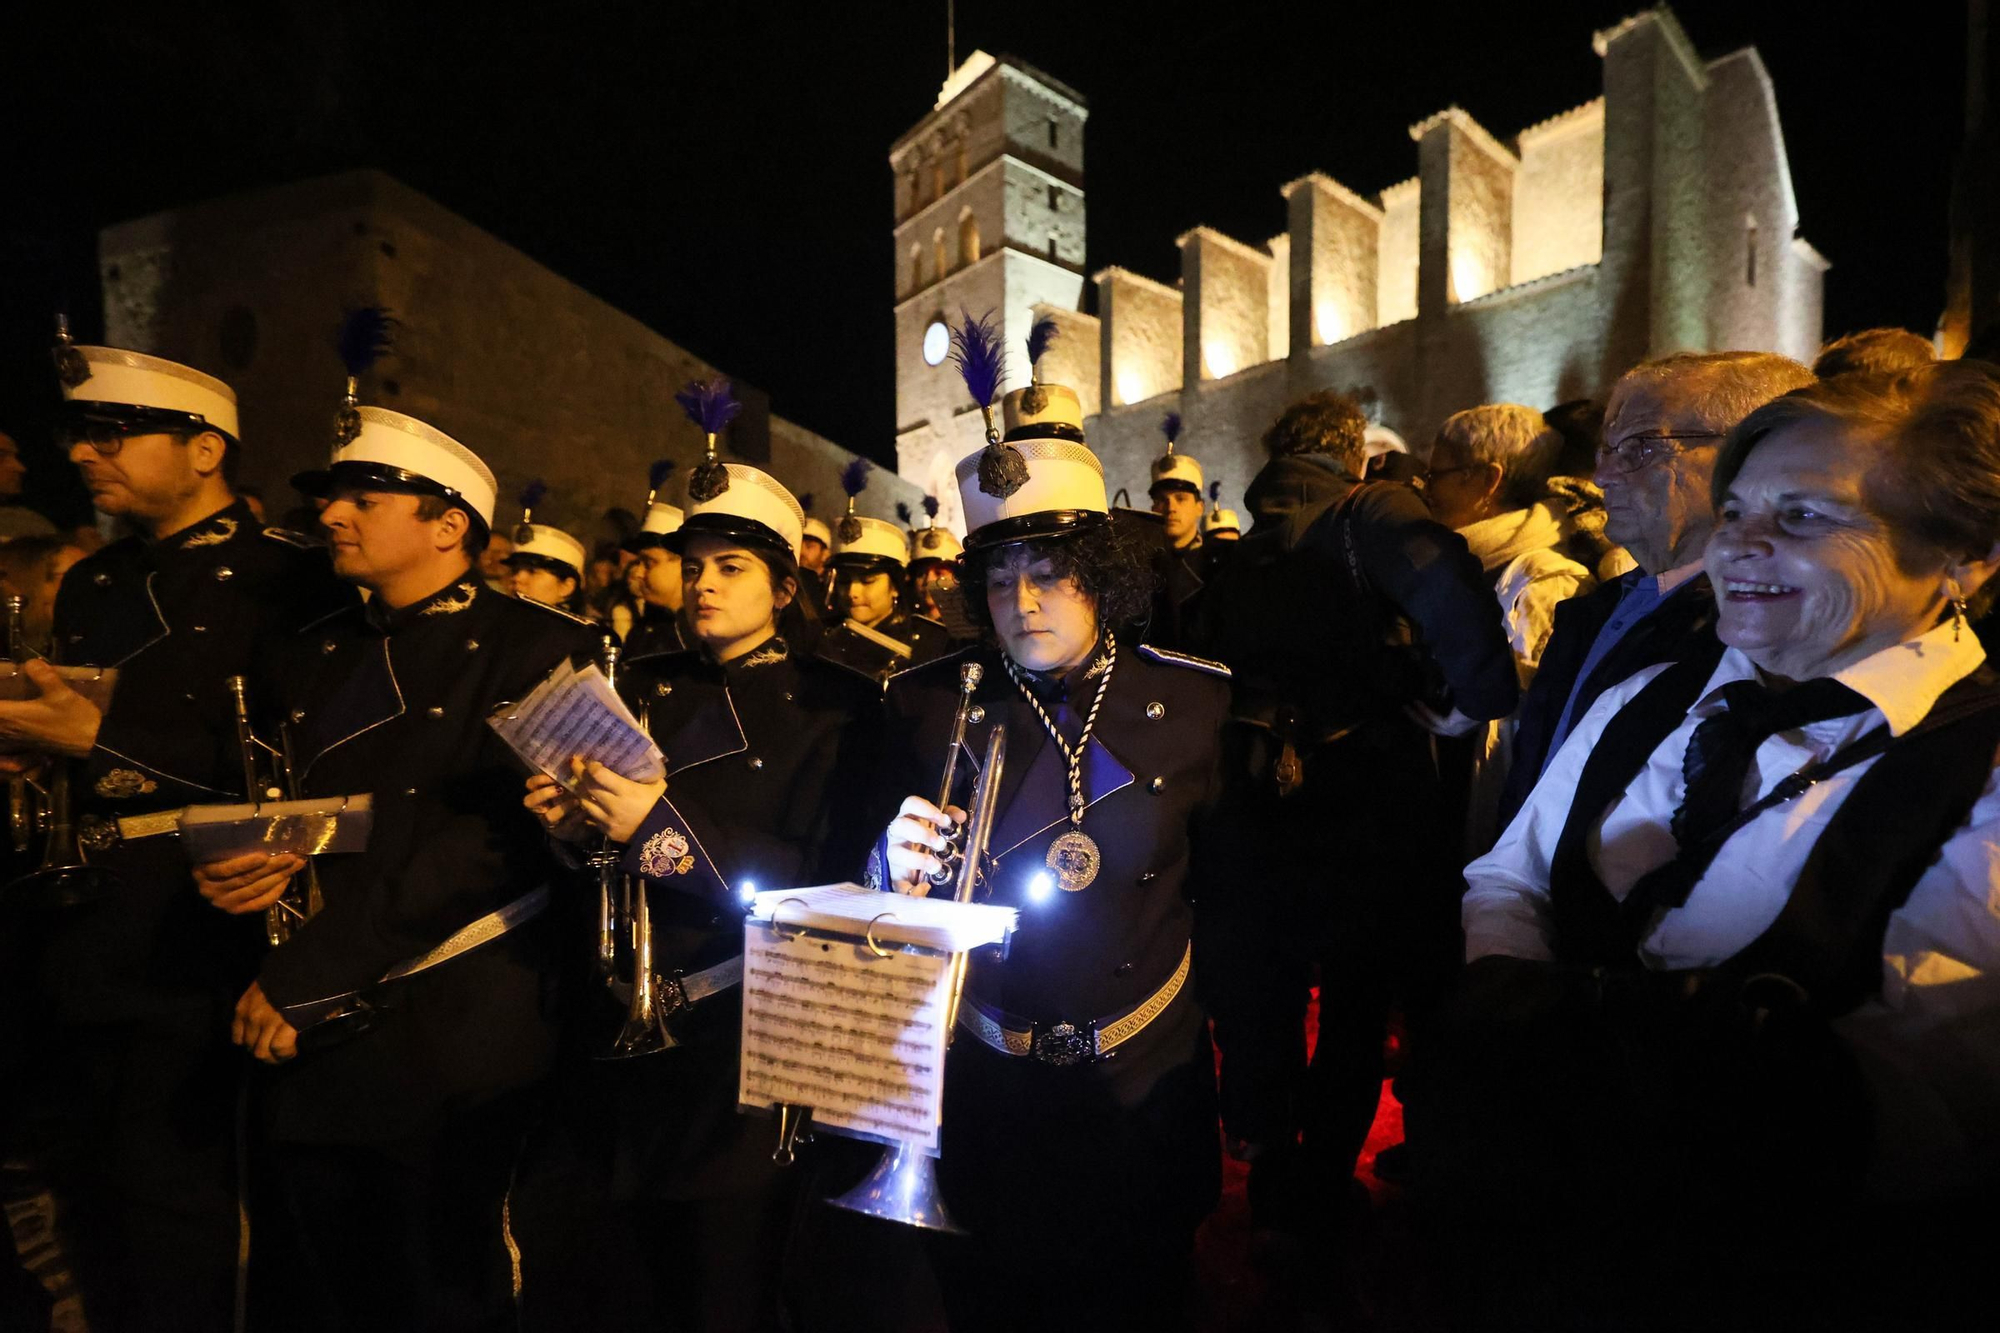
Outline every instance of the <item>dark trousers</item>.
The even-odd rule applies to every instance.
[[[26,1113],[22,1128],[53,1196],[90,1327],[101,1332],[228,1329],[233,1319],[239,1247],[236,1159],[239,1093],[246,1070],[240,1053],[226,1042],[227,1016],[192,1014],[180,1021],[68,1028],[40,1074],[47,1096]]]
[[[515,1328],[513,1263],[505,1222],[508,1192],[531,1101],[521,1095],[456,1118],[442,1133],[394,1144],[270,1144],[258,1164],[261,1174],[253,1217],[252,1328],[257,1332],[362,1333],[406,1329],[437,1333],[479,1333]]]

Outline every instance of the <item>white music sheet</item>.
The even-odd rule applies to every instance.
[[[946,1038],[945,1015],[953,955],[931,950],[888,946],[881,957],[857,939],[746,922],[744,996],[739,1102],[764,1109],[781,1102],[811,1106],[814,1125],[873,1140],[907,1142],[933,1154],[938,1151]]]
[[[651,781],[663,772],[664,760],[658,748],[594,663],[577,672],[565,661],[521,701],[501,708],[488,718],[488,723],[531,769],[554,778],[567,789],[573,782],[569,760],[574,754],[597,762],[634,781]]]

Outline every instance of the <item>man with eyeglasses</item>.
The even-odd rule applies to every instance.
[[[261,525],[230,487],[240,426],[230,386],[184,365],[116,348],[76,346],[60,334],[55,359],[63,393],[57,430],[100,511],[123,519],[135,532],[75,564],[57,595],[53,655],[64,663],[118,668],[115,691],[102,709],[38,659],[21,663],[27,697],[0,702],[0,767],[15,772],[64,764],[82,826],[245,797],[227,676],[248,675],[252,694],[271,692],[255,665],[258,651],[276,636],[353,600],[313,542]],[[229,1042],[232,1008],[253,974],[263,943],[258,923],[214,913],[193,890],[178,838],[159,835],[88,851],[90,864],[115,878],[91,896],[16,880],[0,890],[9,929],[30,934],[43,1013],[40,1119],[54,1139],[47,1157],[53,1188],[73,1242],[87,1316],[94,1328],[211,1329],[230,1327],[239,1245],[235,1124],[244,1064]]]
[[[1551,638],[1518,713],[1513,762],[1501,800],[1499,828],[1510,822],[1574,724],[1604,690],[1635,673],[1712,640],[1713,598],[1700,565],[1712,524],[1710,481],[1721,441],[1750,412],[1780,395],[1815,382],[1807,368],[1774,352],[1679,353],[1641,364],[1622,376],[1611,392],[1593,479],[1605,492],[1606,537],[1629,551],[1637,569],[1557,608]]]

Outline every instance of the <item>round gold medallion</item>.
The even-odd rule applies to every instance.
[[[1058,836],[1050,846],[1045,862],[1054,873],[1061,888],[1067,892],[1081,891],[1093,882],[1099,870],[1101,856],[1098,846],[1090,836],[1075,828]]]

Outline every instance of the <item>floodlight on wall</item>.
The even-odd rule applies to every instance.
[[[1451,257],[1450,268],[1452,283],[1452,300],[1460,303],[1472,301],[1494,290],[1494,284],[1487,265],[1471,253],[1462,250]]]
[[[1337,303],[1330,299],[1318,301],[1314,308],[1314,328],[1316,340],[1319,345],[1328,345],[1339,342],[1346,336],[1345,323]]]
[[[1119,406],[1142,401],[1149,396],[1145,382],[1136,371],[1129,369],[1121,369],[1115,373],[1114,381]]]
[[[1203,359],[1209,378],[1218,379],[1225,378],[1233,373],[1239,368],[1234,350],[1219,341],[1204,344]]]

